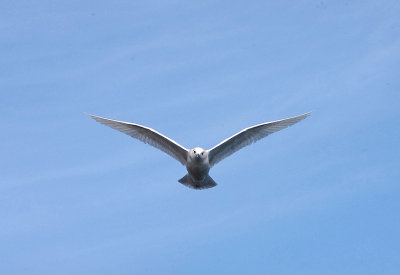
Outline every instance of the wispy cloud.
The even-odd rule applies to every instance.
[[[127,167],[142,162],[147,162],[153,159],[146,157],[146,159],[132,157],[132,154],[129,150],[121,152],[112,155],[104,156],[99,159],[94,159],[88,163],[80,163],[75,166],[49,170],[40,171],[35,174],[30,176],[8,177],[2,178],[0,188],[4,188],[17,187],[23,185],[29,185],[70,178],[92,175],[99,175],[112,172],[123,167]]]

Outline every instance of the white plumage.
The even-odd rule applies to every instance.
[[[148,127],[136,124],[99,117],[89,114],[89,116],[101,123],[159,149],[170,155],[187,168],[188,174],[179,180],[179,182],[189,187],[196,189],[203,189],[216,186],[216,184],[208,174],[211,167],[225,158],[231,155],[242,148],[251,144],[269,135],[292,125],[306,118],[311,113],[308,113],[285,119],[259,124],[245,129],[230,137],[208,150],[205,150],[199,147],[190,150],[179,144],[175,141]]]

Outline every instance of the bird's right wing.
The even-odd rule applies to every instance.
[[[253,143],[273,133],[283,129],[292,125],[302,120],[307,117],[310,113],[305,114],[301,115],[290,118],[280,120],[261,124],[250,127],[245,129],[225,140],[209,150],[209,161],[211,166],[212,166],[244,147]]]
[[[143,142],[155,147],[163,151],[177,160],[182,164],[186,165],[188,150],[173,140],[150,128],[141,125],[109,119],[96,116],[90,114],[88,115],[98,122],[124,133]]]

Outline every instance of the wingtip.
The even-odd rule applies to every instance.
[[[304,119],[311,115],[311,113],[314,111],[309,111],[309,112],[302,114],[296,117],[298,117]]]
[[[307,117],[310,116],[313,111],[310,111],[306,113],[303,115]]]
[[[288,118],[286,119],[293,119],[302,120],[308,117],[312,112],[313,111],[308,111],[310,112],[304,113],[303,114]],[[284,118],[283,120],[285,120]]]
[[[97,116],[86,112],[84,113],[93,119],[96,120],[96,118],[100,118]]]

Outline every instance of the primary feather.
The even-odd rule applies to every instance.
[[[234,135],[223,141],[214,147],[209,150],[209,160],[210,166],[212,166],[241,149],[242,148],[251,144],[273,133],[283,129],[292,125],[302,120],[307,117],[311,113],[307,113],[301,115],[290,118],[275,121],[264,123],[247,128]]]
[[[188,150],[184,147],[173,140],[150,128],[140,125],[121,121],[113,120],[89,114],[90,117],[99,122],[114,129],[122,132],[143,142],[153,146],[163,151],[177,160],[183,165],[186,165]]]

